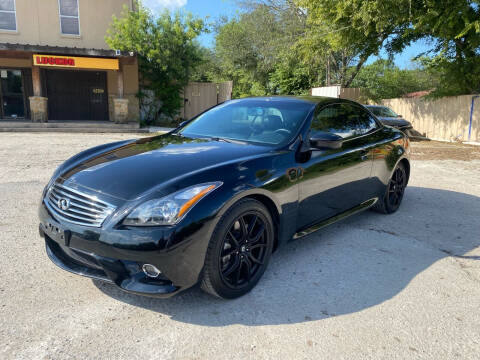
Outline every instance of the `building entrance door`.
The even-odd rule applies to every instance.
[[[46,86],[46,92],[48,99],[49,120],[88,120],[109,121],[108,108],[107,83],[106,71],[79,71],[57,70],[45,70]]]
[[[25,118],[26,111],[23,81],[22,70],[0,69],[0,98],[1,102],[0,111],[0,116],[3,118]]]

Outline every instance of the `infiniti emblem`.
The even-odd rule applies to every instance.
[[[70,207],[70,200],[68,199],[62,198],[57,201],[57,203],[58,207],[62,210],[65,211],[69,209]]]

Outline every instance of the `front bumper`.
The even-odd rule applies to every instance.
[[[147,296],[167,298],[173,296],[181,290],[180,288],[173,286],[172,282],[165,278],[153,279],[146,276],[141,269],[138,263],[124,261],[102,257],[92,254],[84,253],[78,250],[69,249],[55,241],[47,235],[44,234],[46,245],[46,251],[48,256],[52,262],[62,269],[75,274],[110,283],[116,285],[121,289],[128,292]]]
[[[47,254],[51,261],[64,270],[80,275],[114,284],[124,291],[141,295],[163,298],[170,297],[194,285],[198,282],[203,267],[206,251],[208,244],[210,227],[206,224],[196,228],[182,229],[167,229],[163,228],[147,229],[119,229],[114,227],[100,228],[94,228],[63,222],[53,217],[42,202],[39,211],[40,224],[39,229],[40,234],[45,240]],[[143,264],[152,264],[161,270],[162,274],[157,278],[151,278],[145,275],[142,269]]]

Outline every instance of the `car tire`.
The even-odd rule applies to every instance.
[[[233,205],[221,218],[216,226],[208,246],[201,283],[201,288],[208,293],[220,298],[231,299],[242,296],[249,292],[258,282],[267,268],[273,248],[274,240],[274,228],[272,218],[266,207],[261,203],[253,199],[244,199]]]
[[[377,202],[372,208],[375,211],[385,214],[391,214],[397,211],[399,208],[403,199],[405,189],[406,189],[408,179],[405,167],[402,163],[399,163],[395,169],[389,182],[384,195]]]

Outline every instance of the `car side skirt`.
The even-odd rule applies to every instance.
[[[380,198],[376,197],[366,201],[361,204],[350,209],[344,212],[317,223],[307,228],[296,233],[293,237],[294,240],[301,238],[319,230],[327,226],[337,222],[351,216],[368,209],[373,206]]]

